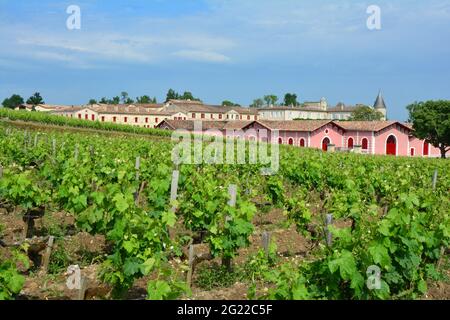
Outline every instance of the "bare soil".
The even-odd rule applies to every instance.
[[[35,219],[34,237],[25,241],[42,250],[37,253],[42,256],[49,235],[57,234],[53,251],[63,251],[66,256],[66,267],[56,274],[44,274],[39,263],[32,262],[30,268],[21,270],[26,276],[26,282],[18,299],[38,299],[43,300],[66,299],[76,299],[78,295],[78,290],[69,290],[66,285],[67,277],[66,270],[68,265],[78,264],[81,268],[81,274],[88,279],[85,299],[111,299],[111,290],[108,286],[101,283],[98,276],[101,262],[108,253],[108,245],[103,236],[98,235],[94,236],[84,232],[77,231],[73,217],[64,212],[46,213],[43,218]],[[256,215],[254,219],[255,230],[250,239],[251,243],[249,247],[241,249],[233,264],[237,266],[243,265],[251,255],[256,254],[262,247],[262,234],[266,231],[271,233],[271,239],[277,244],[277,253],[280,258],[280,263],[293,259],[300,261],[307,257],[314,244],[296,231],[294,226],[289,227],[285,225],[286,219],[281,209],[273,209],[265,214]],[[193,275],[192,296],[185,299],[200,300],[243,300],[247,299],[248,284],[239,281],[226,288],[218,288],[211,290],[204,290],[196,285],[196,274]],[[0,213],[0,223],[4,228],[0,239],[8,245],[19,244],[24,241],[24,232],[25,224],[22,219],[21,209],[11,213],[1,208]],[[450,299],[450,271],[448,267],[448,256],[442,267],[447,273],[447,280],[429,283],[429,291],[422,299],[436,299],[445,300]],[[128,299],[145,299],[147,283],[153,276],[138,279],[126,297]],[[10,258],[12,247],[0,247],[0,259]],[[176,270],[182,270],[181,265],[186,265],[186,261],[176,259],[170,262]],[[204,254],[208,253],[207,245],[201,244],[196,246],[197,253]],[[347,227],[351,226],[351,221],[336,221],[335,225],[339,227]],[[197,268],[202,264],[220,263],[219,259],[202,262]]]

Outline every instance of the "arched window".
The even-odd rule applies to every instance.
[[[348,149],[353,149],[354,143],[353,137],[352,139],[351,136],[348,140]]]
[[[396,140],[395,136],[391,135],[392,136],[389,136],[386,142],[386,154],[389,155],[393,155],[395,156],[397,152],[396,151]]]
[[[368,139],[366,138],[365,137],[362,141],[362,149],[364,150],[368,150]]]
[[[289,145],[293,145],[294,141],[293,142],[293,138],[289,138],[288,143]]]
[[[423,155],[426,156],[430,155],[429,154],[429,143],[425,141],[424,142],[423,151]]]
[[[280,136],[278,139],[278,144],[283,144],[283,140]]]
[[[410,150],[410,155],[413,157],[415,154],[415,150],[416,149],[412,148]]]
[[[323,139],[322,144],[322,149],[323,151],[327,151],[328,149],[328,145],[332,143],[331,142],[330,139],[326,137],[326,138]]]
[[[305,139],[301,138],[303,139],[300,139],[300,147],[305,147]]]

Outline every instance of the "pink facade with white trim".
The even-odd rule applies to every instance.
[[[289,145],[300,146],[300,139],[304,140],[304,146],[313,148],[324,149],[324,141],[334,145],[338,150],[353,149],[354,146],[360,145],[362,149],[362,153],[377,155],[383,155],[390,154],[398,156],[431,157],[440,157],[440,150],[422,140],[416,138],[411,135],[411,130],[399,123],[395,123],[379,131],[346,130],[342,128],[337,124],[330,122],[322,127],[312,131],[291,131],[279,130],[279,143]],[[271,140],[271,133],[273,130],[266,127],[255,121],[244,129],[244,131],[251,128],[258,130],[264,129],[268,131],[269,140]],[[389,151],[388,142],[395,141]],[[257,138],[260,140],[267,141],[266,139]]]
[[[276,122],[253,121],[244,125],[240,129],[226,130],[222,128],[214,131],[203,131],[203,133],[210,135],[225,135],[229,138],[237,137],[249,140],[255,140],[290,145],[298,147],[307,147],[321,149],[325,151],[333,144],[336,151],[351,151],[357,145],[361,146],[361,153],[376,155],[386,155],[424,157],[440,157],[440,150],[412,136],[412,129],[407,125],[397,122],[341,122],[330,121],[314,122],[274,121]],[[183,127],[195,127],[188,121],[165,120],[158,127],[162,129],[175,129],[169,123],[176,123]],[[192,130],[196,133],[201,133],[202,130]]]

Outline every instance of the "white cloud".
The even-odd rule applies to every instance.
[[[75,58],[69,55],[57,53],[56,52],[40,51],[32,51],[34,52],[30,52],[30,55],[37,59],[41,59],[45,60],[54,61],[71,62],[75,61]]]
[[[171,57],[180,57],[192,60],[208,62],[228,62],[230,58],[219,52],[235,46],[234,42],[224,37],[210,35],[203,32],[196,33],[191,31],[181,32],[177,30],[165,31],[165,34],[148,34],[136,32],[132,35],[125,33],[82,33],[68,37],[66,32],[60,34],[37,31],[22,30],[21,32],[14,31],[16,35],[10,36],[12,43],[16,45],[14,49],[31,58],[60,61],[76,61],[84,63],[101,60],[111,60],[121,62],[142,63],[149,64],[165,61]]]
[[[214,63],[228,62],[232,59],[222,54],[214,52],[209,51],[191,50],[181,50],[176,52],[172,53],[172,55],[189,60],[201,62],[216,62]]]

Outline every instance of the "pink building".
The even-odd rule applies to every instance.
[[[413,130],[410,125],[395,121],[342,121],[320,120],[274,121],[259,120],[257,121],[240,121],[233,124],[224,121],[204,122],[203,131],[210,129],[216,129],[229,137],[243,136],[247,139],[257,139],[261,141],[304,147],[317,148],[326,151],[332,146],[339,151],[350,151],[357,146],[361,147],[361,152],[367,154],[424,157],[440,157],[440,150],[422,140],[418,139],[412,135]],[[166,120],[157,127],[164,129],[184,129],[192,131],[194,127],[193,120]]]

